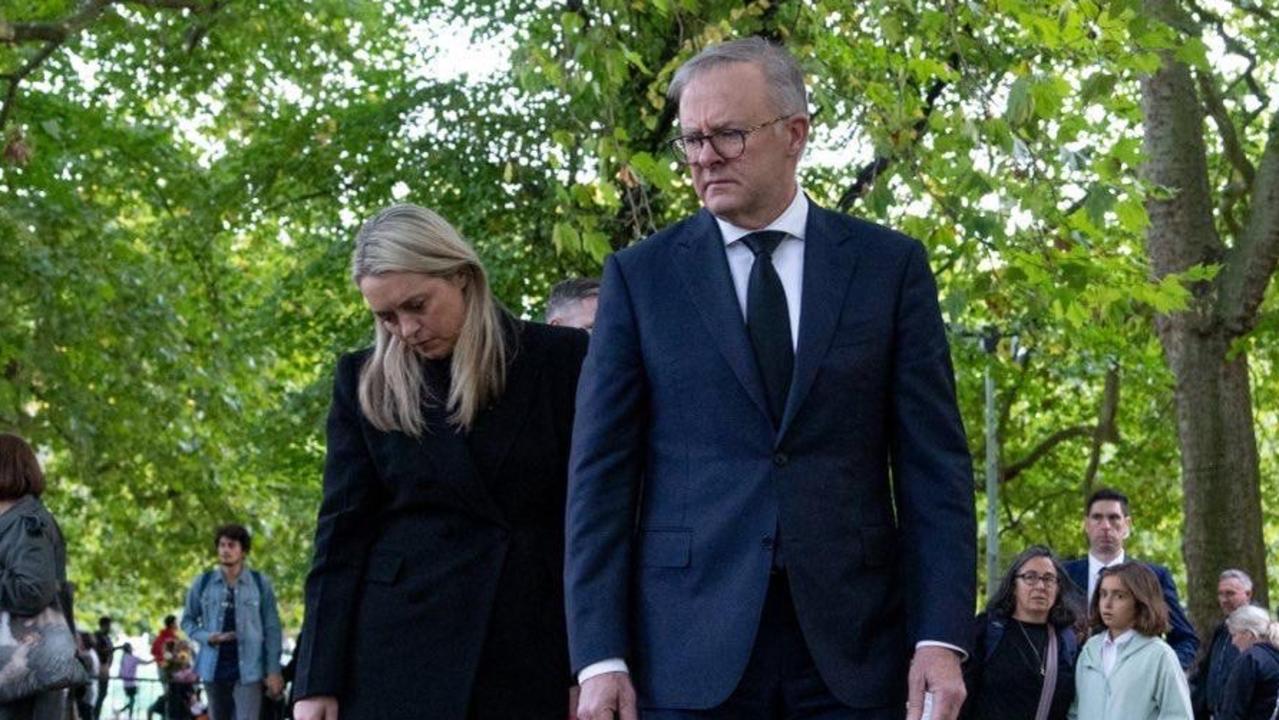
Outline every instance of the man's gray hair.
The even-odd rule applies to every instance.
[[[601,283],[597,278],[572,278],[560,282],[555,285],[548,296],[545,317],[548,322],[566,311],[571,305],[599,295]]]
[[[1253,589],[1253,582],[1250,576],[1245,572],[1239,569],[1232,568],[1222,572],[1219,577],[1219,582],[1231,579],[1239,581],[1244,587],[1246,592],[1251,592]]]
[[[731,41],[705,48],[677,69],[668,87],[667,98],[678,106],[682,92],[689,81],[707,70],[738,63],[751,63],[759,67],[764,74],[771,98],[779,112],[795,115],[802,114],[807,115],[808,107],[803,71],[796,60],[784,47],[774,44],[763,38],[755,36]]]

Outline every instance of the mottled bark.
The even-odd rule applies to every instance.
[[[1160,188],[1145,203],[1151,220],[1146,249],[1156,278],[1201,264],[1222,263],[1222,270],[1215,281],[1197,283],[1189,309],[1156,319],[1156,326],[1176,387],[1177,424],[1181,457],[1185,520],[1183,551],[1189,580],[1188,599],[1190,614],[1202,635],[1208,632],[1220,614],[1215,601],[1216,576],[1227,567],[1240,567],[1254,575],[1258,600],[1265,602],[1266,577],[1259,488],[1259,469],[1246,354],[1230,352],[1233,342],[1256,323],[1256,311],[1274,270],[1279,239],[1266,217],[1279,209],[1250,217],[1248,226],[1229,251],[1215,228],[1206,162],[1204,110],[1189,69],[1168,52],[1159,71],[1141,81],[1144,122],[1145,179]],[[1184,15],[1174,0],[1146,0],[1146,11],[1184,30]],[[1251,203],[1255,207],[1279,176],[1262,178],[1276,161],[1269,150],[1258,166]]]

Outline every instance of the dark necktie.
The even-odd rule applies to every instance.
[[[747,299],[747,327],[765,388],[771,414],[775,423],[780,424],[790,387],[794,361],[794,354],[788,307],[784,289],[772,261],[772,253],[787,234],[780,231],[762,231],[746,235],[740,239],[755,255],[748,282]]]

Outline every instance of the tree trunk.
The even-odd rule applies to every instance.
[[[1271,259],[1276,240],[1269,208],[1251,219],[1259,229],[1242,236],[1228,252],[1215,226],[1206,160],[1204,112],[1188,67],[1166,50],[1159,70],[1141,81],[1144,128],[1144,179],[1162,191],[1150,194],[1145,204],[1151,221],[1147,234],[1147,250],[1153,275],[1158,278],[1205,264],[1221,263],[1223,267],[1215,281],[1195,283],[1188,309],[1155,321],[1168,365],[1175,378],[1179,444],[1181,453],[1185,530],[1182,547],[1188,576],[1187,598],[1191,617],[1203,639],[1221,617],[1214,598],[1218,575],[1227,568],[1240,568],[1253,575],[1256,600],[1266,602],[1266,570],[1261,515],[1258,461],[1246,355],[1230,355],[1231,343],[1256,323],[1256,308],[1275,265]],[[1179,29],[1190,27],[1178,0],[1145,0],[1147,13]],[[1269,179],[1252,189],[1269,188]],[[1260,281],[1242,282],[1261,273]],[[1266,163],[1276,159],[1267,152]]]
[[[1242,568],[1254,577],[1254,599],[1263,604],[1267,602],[1266,571],[1259,483],[1259,468],[1253,421],[1247,358],[1241,353],[1228,360],[1229,342],[1222,331],[1203,336],[1175,318],[1159,321],[1161,342],[1176,380],[1177,423],[1181,458],[1185,528],[1183,550],[1188,579],[1188,610],[1202,638],[1207,638],[1221,615],[1215,597],[1218,575],[1227,568]]]

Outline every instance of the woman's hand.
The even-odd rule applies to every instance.
[[[318,696],[300,700],[295,703],[293,711],[293,720],[338,720],[338,702],[336,697],[328,696]]]

